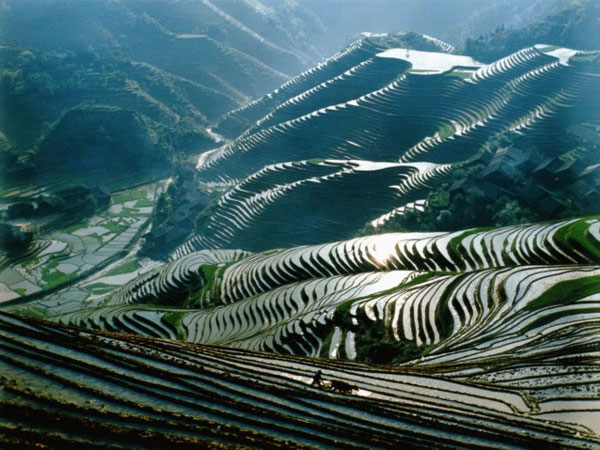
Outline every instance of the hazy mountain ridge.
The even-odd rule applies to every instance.
[[[362,201],[368,201],[369,196],[380,192],[380,202],[372,204],[368,214],[384,214],[396,201],[393,193],[388,189],[389,185],[404,177],[421,176],[431,180],[447,170],[443,167],[398,164],[396,167],[378,167],[373,171],[382,174],[377,182],[371,183],[374,178],[367,168],[370,162],[352,161],[328,161],[324,163],[318,158],[334,157],[336,151],[318,156],[313,160],[289,162],[282,158],[286,151],[301,146],[314,132],[325,138],[327,134],[315,129],[291,145],[272,152],[273,158],[246,160],[239,168],[247,177],[252,169],[259,172],[245,180],[237,179],[237,170],[221,170],[215,178],[202,168],[202,174],[188,174],[187,178],[195,176],[201,181],[201,190],[214,190],[210,182],[227,180],[226,190],[233,181],[241,183],[219,199],[220,192],[214,191],[215,204],[201,212],[202,220],[197,220],[196,229],[212,230],[217,221],[213,215],[223,218],[229,206],[222,208],[230,199],[233,206],[239,202],[238,193],[252,192],[258,196],[241,201],[255,202],[255,208],[248,209],[251,217],[257,210],[262,218],[250,218],[240,230],[248,226],[257,230],[261,228],[274,238],[284,233],[291,239],[283,242],[304,243],[305,235],[317,229],[314,221],[327,220],[322,214],[331,214],[341,208],[339,218],[347,214],[352,215],[339,233],[346,233],[351,223],[355,230],[365,225],[364,213],[351,214]],[[254,139],[260,132],[304,114],[308,116],[317,108],[329,108],[336,104],[385,89],[410,67],[403,59],[375,57],[380,52],[400,46],[412,49],[453,52],[453,47],[440,41],[414,33],[399,32],[391,34],[364,37],[327,60],[293,78],[271,93],[245,106],[229,112],[219,122],[216,131],[228,136],[240,134],[233,143],[211,153],[206,153],[200,157],[211,165],[210,159],[236,152],[236,143]],[[148,236],[144,248],[154,255],[165,256],[165,250],[183,242],[192,230],[195,214],[190,214],[185,227],[171,224],[167,227],[159,226],[159,220]],[[328,204],[325,184],[334,184],[329,188],[341,190],[359,187],[359,178],[365,182],[365,188],[356,191],[357,201],[349,206],[343,192],[338,205],[327,212],[315,204],[315,199],[322,198]],[[295,217],[298,227],[294,230],[273,219],[277,216]],[[262,238],[248,228],[245,237],[247,246],[253,241],[267,245]],[[185,212],[175,208],[168,221],[181,220]],[[422,195],[421,183],[415,183],[409,190],[412,196]],[[274,183],[274,191],[253,192],[258,187],[264,188],[267,183]],[[303,202],[311,207],[293,215],[298,202]],[[179,199],[193,195],[200,199],[204,193],[179,193]],[[176,204],[178,199],[170,199],[167,203]],[[263,207],[272,208],[273,216]],[[228,233],[226,224],[221,230]],[[340,138],[345,134],[340,127]]]
[[[325,24],[330,16],[318,8],[335,8],[336,3],[319,5],[288,2],[231,1],[227,0],[194,2],[180,0],[167,2],[121,0],[110,2],[11,1],[4,0],[0,14],[0,41],[13,44],[4,45],[3,96],[7,106],[28,116],[28,120],[16,122],[7,114],[0,118],[0,149],[14,151],[2,158],[10,175],[31,172],[33,159],[29,156],[23,157],[23,152],[34,153],[56,122],[71,108],[95,108],[99,105],[134,110],[151,120],[160,136],[158,150],[169,155],[199,151],[211,144],[202,130],[225,113],[280,84],[291,75],[299,72],[323,53],[323,41],[333,33]],[[234,138],[275,106],[303,90],[289,81],[286,88],[227,114],[219,123],[217,130]],[[384,43],[381,37],[364,38],[381,41],[380,50],[394,45],[429,50],[436,49],[432,42],[408,33],[402,43]],[[380,8],[369,8],[369,13],[382,14],[392,6],[383,3]],[[475,12],[488,16],[486,11],[499,7],[495,4]],[[534,8],[530,15],[540,14],[551,7]],[[409,13],[417,16],[422,6]],[[343,14],[351,16],[355,13],[349,10]]]
[[[476,38],[467,38],[465,45],[466,53],[485,62],[489,62],[525,47],[541,43],[556,45],[584,50],[597,50],[600,46],[600,4],[589,0],[572,2],[567,7],[555,11],[551,14],[526,27],[498,26],[494,32]]]
[[[244,96],[254,96],[283,81],[286,77],[303,69],[307,63],[318,58],[314,53],[310,56],[302,53],[281,26],[282,19],[269,18],[250,4],[243,11],[238,9],[236,19],[208,0],[200,2],[177,1],[163,2],[122,0],[109,2],[98,1],[65,3],[60,1],[43,2],[29,0],[24,2],[6,2],[0,18],[2,26],[1,40],[23,46],[53,50],[71,49],[98,52],[103,55],[119,52],[129,59],[146,62],[226,93],[228,89],[239,90]],[[246,15],[260,17],[265,28],[269,28],[277,42],[271,42],[243,23]],[[211,56],[213,65],[200,64],[198,59]],[[260,75],[253,73],[249,71],[259,70]]]
[[[97,160],[110,160],[110,152],[125,152],[135,157],[140,142],[150,143],[157,154],[152,157],[168,174],[173,157],[205,150],[214,140],[204,132],[210,123],[226,112],[275,87],[319,58],[318,54],[302,37],[306,31],[319,26],[315,18],[305,14],[304,19],[296,19],[297,27],[290,27],[288,19],[295,14],[296,7],[289,3],[286,8],[267,9],[257,2],[234,3],[223,1],[223,9],[208,0],[200,2],[176,1],[165,2],[143,1],[72,1],[3,1],[0,13],[0,42],[4,43],[2,49],[2,103],[4,107],[0,113],[0,139],[4,176],[17,181],[36,172],[51,172],[61,159],[47,156],[66,147],[51,148],[49,142],[59,143],[60,120],[72,110],[94,109],[96,117],[103,113],[109,123],[116,109],[132,111],[141,119],[128,123],[141,134],[132,146],[117,138],[113,140],[123,147],[100,145],[100,151],[111,151]],[[107,142],[100,127],[84,127],[72,132],[80,135],[74,141]],[[46,155],[42,158],[35,156],[41,147]],[[267,32],[269,38],[262,37],[261,31]],[[112,133],[122,134],[113,126]],[[84,132],[97,134],[82,136]]]
[[[545,16],[569,5],[573,0],[536,0],[525,3],[519,0],[488,0],[484,2],[477,0],[423,0],[416,2],[409,0],[358,0],[351,3],[343,0],[303,0],[300,4],[307,10],[320,18],[325,32],[314,37],[320,46],[332,53],[356,39],[359,33],[364,32],[383,33],[404,30],[414,31],[435,36],[460,48],[467,38],[489,33],[502,24],[519,28],[541,20]],[[263,0],[265,4],[274,5],[278,0]]]
[[[118,120],[135,116],[142,118],[142,128],[135,126],[138,138],[157,145],[151,159],[167,161],[177,152],[196,152],[211,145],[213,141],[204,131],[208,123],[201,109],[213,114],[212,109],[203,107],[221,96],[223,106],[234,104],[232,100],[194,83],[171,75],[149,65],[115,59],[98,59],[92,54],[47,52],[4,46],[0,50],[5,64],[0,72],[4,108],[0,116],[0,129],[6,138],[4,155],[6,175],[11,177],[29,175],[33,172],[51,172],[62,163],[74,164],[79,158],[69,161],[63,159],[67,153],[73,156],[77,150],[75,141],[97,141],[109,137],[98,127],[76,127],[69,130],[71,138],[61,134],[68,125],[61,123],[67,118],[72,118],[86,110],[96,110],[96,117],[103,115],[117,126],[112,126],[110,138],[116,143],[99,151],[99,159],[105,158],[112,152],[122,152],[134,158],[137,151],[136,144],[119,141],[119,136],[128,131],[124,123],[134,124],[127,120],[118,126]],[[120,114],[119,111],[130,111],[115,122],[109,116]],[[66,149],[72,146],[65,154],[58,148]],[[54,148],[50,142],[61,145]],[[87,167],[85,160],[80,168]],[[128,170],[126,165],[120,170]]]

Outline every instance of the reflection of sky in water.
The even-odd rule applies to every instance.
[[[445,72],[456,66],[477,68],[483,65],[475,61],[469,56],[447,54],[443,53],[430,52],[401,48],[397,48],[388,50],[377,55],[378,57],[402,59],[409,62],[412,66],[412,70],[419,71]]]
[[[384,235],[379,237],[372,245],[371,249],[372,251],[372,255],[376,262],[382,267],[386,266],[387,264],[395,253],[395,248],[396,240],[395,235]]]

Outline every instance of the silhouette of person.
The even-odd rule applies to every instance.
[[[320,370],[319,369],[313,377],[312,386],[321,386],[322,382],[322,371]]]

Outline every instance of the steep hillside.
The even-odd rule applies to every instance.
[[[5,140],[3,151],[3,172],[10,180],[34,173],[40,177],[69,165],[77,174],[79,170],[118,169],[122,171],[134,168],[130,165],[115,167],[120,158],[122,163],[139,159],[138,169],[152,169],[159,164],[166,170],[165,164],[177,153],[197,153],[212,146],[215,141],[204,131],[208,123],[203,111],[213,116],[223,111],[213,107],[204,107],[219,98],[219,94],[192,82],[176,77],[149,65],[116,59],[100,59],[88,53],[49,53],[8,46],[2,46],[0,52],[4,64],[0,72],[3,106],[0,110],[0,130]],[[229,97],[220,97],[224,108],[236,104]],[[110,162],[109,167],[101,162]]]
[[[431,51],[452,51],[451,47],[432,38],[408,33],[392,36],[374,35],[350,46],[347,50],[309,72],[288,80],[311,64],[356,35],[331,29],[332,9],[340,5],[291,2],[208,0],[194,2],[175,0],[167,2],[122,0],[114,1],[79,1],[4,0],[0,9],[0,41],[2,45],[2,106],[0,113],[0,151],[6,178],[17,178],[40,170],[31,156],[64,115],[74,108],[85,109],[108,106],[141,113],[145,122],[152,124],[159,136],[146,136],[145,141],[160,141],[159,151],[168,155],[202,150],[211,144],[203,130],[229,110],[235,109],[218,123],[217,132],[235,138],[255,122],[283,104],[281,117],[270,117],[263,125],[276,124],[285,117],[294,118],[300,113],[285,102],[320,84],[334,79],[334,89],[316,89],[303,107],[312,111],[318,106],[328,106],[347,99],[331,92],[347,89],[344,83],[354,86],[353,98],[383,87],[401,71],[402,62],[383,67],[378,59],[367,61],[385,48],[400,47]],[[512,12],[514,5],[509,0],[473,10],[486,18],[501,7]],[[398,16],[392,13],[402,6],[383,4],[370,9],[368,14]],[[434,4],[405,9],[406,17],[422,17],[424,9],[432,10]],[[363,79],[361,88],[355,85],[356,77],[340,77],[348,69]],[[251,100],[285,82],[277,92],[249,104]],[[361,8],[346,11],[349,22],[356,21]],[[439,27],[448,27],[455,18],[439,22]],[[102,140],[102,136],[81,136],[81,139]],[[549,10],[547,5],[534,14]]]
[[[218,84],[220,79],[238,76],[243,79],[242,68],[250,66],[261,71],[263,80],[245,78],[246,83],[231,84],[227,87],[247,95],[280,74],[295,75],[312,63],[334,53],[354,40],[363,32],[388,33],[400,30],[411,30],[439,37],[460,47],[467,38],[489,33],[501,25],[518,28],[539,21],[545,16],[571,4],[570,0],[534,0],[525,5],[519,0],[493,0],[482,2],[474,0],[354,0],[351,5],[341,0],[318,1],[314,0],[203,0],[194,2],[182,0],[154,1],[121,0],[106,2],[100,0],[63,2],[59,0],[3,0],[0,18],[0,40],[34,48],[83,50],[104,53],[122,52],[133,59],[147,62],[180,75],[195,73],[195,81],[207,80]],[[210,51],[219,62],[231,59],[239,64],[239,73],[228,73],[223,65],[214,71],[198,64],[191,55],[201,56],[201,51]]]
[[[470,37],[465,41],[465,52],[470,55],[485,62],[490,62],[522,48],[542,42],[548,44],[576,48],[586,50],[595,50],[600,48],[600,4],[592,0],[571,1],[564,9],[559,9],[549,16],[541,18],[528,26],[522,27],[515,27],[504,24],[496,27],[494,32],[481,35],[477,38]]]
[[[391,34],[364,36],[330,58],[307,71],[296,76],[271,93],[241,108],[231,111],[219,121],[217,131],[229,137],[236,137],[268,113],[289,101],[296,103],[304,97],[296,98],[304,93],[311,94],[310,101],[304,102],[305,108],[310,108],[315,97],[314,93],[340,95],[340,87],[335,90],[325,89],[331,83],[342,84],[342,96],[354,96],[366,89],[372,89],[376,86],[384,86],[402,70],[408,66],[402,62],[385,67],[375,59],[371,61],[377,54],[389,48],[402,47],[428,51],[440,51],[450,53],[454,50],[452,46],[441,41],[414,33],[400,32]],[[359,77],[349,75],[364,75],[369,78],[358,83]],[[320,97],[320,102],[327,105],[328,99]],[[371,84],[363,85],[364,81],[371,80]]]
[[[581,296],[593,303],[591,296],[599,289],[595,265],[600,261],[600,236],[598,219],[580,219],[569,221],[486,230],[476,229],[447,233],[399,233],[368,236],[345,241],[252,254],[242,251],[222,250],[182,253],[163,266],[134,281],[106,300],[107,307],[56,314],[57,320],[78,325],[133,332],[170,337],[180,336],[188,341],[305,355],[356,358],[361,346],[370,344],[371,328],[378,329],[385,340],[410,342],[428,353],[439,353],[462,348],[464,339],[476,335],[479,340],[497,338],[495,332],[487,337],[479,322],[513,323],[506,333],[518,333],[514,320],[523,313],[525,328],[530,329],[529,312],[538,317],[540,308],[556,304],[561,307],[575,304],[576,296],[551,298],[545,291],[559,290],[562,280],[575,286],[581,277]],[[390,359],[407,357],[401,347],[388,349]],[[549,319],[558,320],[554,310],[548,308]],[[338,334],[334,343],[324,337],[334,334]],[[525,287],[539,278],[542,284]],[[549,326],[547,321],[539,320],[539,326]],[[153,317],[139,314],[146,309]],[[370,353],[364,349],[360,354],[364,357]]]
[[[128,59],[145,62],[243,102],[276,86],[318,58],[318,54],[302,39],[303,34],[316,26],[312,17],[293,20],[294,8],[287,11],[266,9],[259,2],[243,1],[233,6],[233,2],[204,0],[198,2],[180,1],[161,2],[124,0],[106,2],[102,0],[65,2],[59,0],[45,1],[34,0],[18,1],[6,0],[0,14],[0,41],[48,50],[76,50],[97,52],[101,56],[119,53]]]
[[[123,110],[97,109],[73,109],[63,116],[40,145],[34,161],[38,167],[51,166],[67,171],[90,171],[101,167],[107,170],[125,170],[140,171],[158,165],[169,165],[168,157],[159,144],[157,131],[161,132],[160,125],[154,122],[147,123],[139,113]]]
[[[418,18],[430,27],[459,35],[498,21],[526,25],[569,0],[533,0],[525,8],[520,0],[327,1],[305,0],[0,0],[0,431],[0,448],[165,448],[341,448],[346,449],[461,448],[600,448],[600,99],[600,53],[593,40],[577,47],[566,44],[597,28],[591,1],[571,4],[552,27],[498,28],[496,35],[469,42],[467,55],[442,40],[414,32],[359,33],[358,25],[375,21],[382,27]],[[337,41],[347,47],[310,68]]]
[[[206,131],[210,124],[223,114],[276,87],[321,57],[307,42],[306,33],[317,33],[320,26],[316,18],[290,3],[287,7],[268,8],[258,2],[200,1],[76,1],[6,0],[0,4],[0,58],[3,63],[0,73],[0,183],[5,187],[22,186],[25,192],[33,181],[41,185],[48,184],[46,176],[66,166],[74,170],[86,169],[94,165],[97,170],[110,169],[97,163],[111,160],[111,169],[124,172],[142,167],[152,172],[152,176],[132,179],[132,185],[157,176],[156,166],[166,175],[172,173],[171,162],[183,160],[212,146],[214,139]],[[82,165],[63,158],[76,152],[75,143],[86,143],[87,152]],[[116,162],[132,161],[140,156],[137,167],[124,165],[117,169]],[[72,128],[72,124],[86,122],[93,114],[95,124]],[[88,118],[73,122],[74,116],[83,114]],[[111,136],[107,136],[104,123],[108,124]],[[94,156],[88,152],[96,145]],[[93,183],[103,183],[102,176]],[[156,153],[148,159],[149,151]]]
[[[402,215],[428,207],[447,215],[464,204],[469,206],[468,215],[506,196],[505,203],[512,199],[519,211],[531,211],[525,218],[551,218],[592,212],[599,203],[596,144],[589,136],[597,134],[600,116],[595,100],[600,93],[598,54],[540,45],[535,45],[486,66],[465,56],[402,48],[383,50],[379,44],[404,40],[402,34],[387,38],[364,39],[320,66],[306,72],[263,99],[225,116],[220,127],[233,129],[269,110],[234,140],[199,157],[197,178],[208,186],[220,185],[228,187],[227,192],[198,218],[196,237],[187,244],[190,249],[239,248],[256,251],[287,245],[298,245],[352,237],[368,223],[375,226],[371,233]],[[493,225],[493,213],[487,212],[480,226]],[[448,227],[442,216],[439,224],[428,222],[430,227]],[[433,46],[443,47],[443,43],[422,40]]]

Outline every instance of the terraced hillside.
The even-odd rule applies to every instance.
[[[504,386],[495,387],[466,373],[453,379],[422,372],[419,368],[397,369],[269,355],[244,351],[85,331],[0,313],[0,355],[2,420],[0,424],[0,435],[5,449],[44,444],[53,448],[78,446],[84,448],[249,448],[396,448],[405,445],[415,448],[538,448],[542,447],[595,448],[599,438],[581,425],[562,423],[517,389]],[[321,386],[310,386],[319,370],[322,374]]]
[[[600,343],[600,218],[589,218],[495,229],[475,229],[451,233],[397,233],[377,235],[319,245],[297,247],[253,254],[241,251],[201,251],[182,256],[131,281],[119,293],[56,312],[44,311],[45,318],[67,325],[250,350],[378,364],[393,364],[420,376],[441,376],[444,380],[519,393],[528,413],[539,418],[579,424],[600,433],[600,397],[596,357]],[[30,315],[35,307],[28,305]]]
[[[476,164],[494,153],[485,169],[500,185],[518,184],[534,203],[543,197],[529,195],[523,173],[547,196],[565,193],[565,203],[579,196],[595,215],[594,202],[600,199],[596,145],[600,122],[596,100],[600,91],[600,54],[543,45],[527,48],[491,64],[481,64],[437,39],[410,33],[367,36],[320,65],[293,78],[271,94],[223,116],[214,131],[203,133],[210,120],[192,100],[184,105],[160,98],[204,93],[202,84],[142,63],[134,63],[139,82],[103,69],[101,81],[128,84],[127,99],[115,94],[116,103],[87,109],[73,104],[57,120],[36,142],[36,159],[71,155],[61,144],[67,138],[93,168],[95,150],[121,148],[131,141],[135,162],[157,155],[148,144],[169,149],[183,167],[175,178],[123,192],[106,201],[107,210],[38,240],[17,260],[0,257],[0,447],[17,448],[32,446],[95,448],[402,448],[600,448],[600,215],[501,227],[364,235],[366,223],[375,229],[420,210],[424,214],[464,197],[481,167]],[[274,47],[229,11],[236,2],[206,0],[200,6],[229,24],[275,54],[299,51]],[[140,254],[139,233],[151,223],[157,243],[182,242],[193,227],[193,235],[162,262]],[[157,27],[193,54],[197,41],[217,45],[203,35],[170,33],[152,16],[152,2],[144,3],[144,26]],[[198,142],[184,132],[190,128],[221,147],[199,154],[197,165],[183,163]],[[183,27],[194,2],[178,2],[172,29]],[[88,127],[105,130],[105,140],[76,139]],[[127,113],[119,102],[136,98],[143,113]],[[515,209],[504,188],[491,191],[499,203]],[[39,186],[11,191],[15,199],[45,191]],[[109,7],[129,11],[143,4],[120,0]],[[119,118],[136,124],[118,141]],[[509,136],[524,136],[525,148],[502,144]],[[153,117],[174,127],[152,127]],[[260,2],[243,1],[246,8],[260,9]],[[243,75],[256,77],[254,61]],[[505,173],[502,160],[516,159]],[[85,73],[94,79],[96,60]],[[464,215],[477,205],[464,201]],[[236,92],[228,98],[241,100],[247,93]],[[155,165],[167,167],[166,154]],[[21,75],[4,73],[13,83]]]
[[[314,159],[301,161],[268,165],[236,185],[225,193],[214,206],[203,213],[206,218],[200,233],[175,251],[176,255],[198,248],[241,248],[257,251],[270,247],[296,245],[353,236],[369,219],[384,215],[397,207],[399,202],[413,202],[426,197],[431,187],[437,185],[439,179],[451,171],[451,166],[431,163],[400,163],[353,160]]]
[[[58,310],[59,305],[74,301],[79,305],[81,300],[92,294],[105,291],[114,285],[121,285],[130,279],[122,275],[128,273],[119,262],[131,252],[136,253],[135,246],[149,223],[153,211],[155,198],[163,189],[162,183],[154,183],[115,194],[107,210],[97,212],[88,217],[84,217],[73,223],[69,221],[76,212],[72,209],[67,212],[29,222],[26,226],[33,227],[47,220],[51,223],[40,236],[34,240],[25,253],[17,255],[0,254],[0,303],[18,303],[29,296],[44,297],[54,291],[59,291],[57,304],[53,310]],[[60,288],[73,284],[77,280],[81,281],[79,286],[74,286],[72,292],[66,292]],[[93,283],[85,283],[89,276],[101,278]],[[139,263],[128,265],[134,270],[142,267]],[[101,269],[107,267],[106,276],[100,277]]]
[[[388,336],[415,342],[417,346],[436,344],[487,314],[498,314],[504,319],[508,301],[516,301],[523,292],[511,291],[507,280],[515,269],[515,284],[531,269],[533,274],[550,275],[551,283],[533,289],[534,300],[561,280],[557,273],[581,268],[583,275],[600,261],[600,222],[596,219],[580,219],[571,221],[487,230],[470,230],[451,233],[398,233],[377,235],[315,246],[305,246],[253,254],[241,251],[201,251],[182,256],[133,281],[105,302],[110,306],[75,312],[58,318],[66,323],[118,330],[120,321],[135,323],[139,310],[150,304],[159,305],[156,326],[177,327],[178,334],[193,342],[238,344],[252,349],[273,350],[290,345],[286,352],[316,356],[321,353],[324,336],[332,333],[340,311],[351,319],[343,331],[350,331],[361,313],[377,324],[384,324]],[[487,283],[492,286],[496,277],[499,284],[495,294],[481,299],[469,293],[470,306],[456,304],[448,299],[476,290],[469,283]],[[245,341],[238,333],[254,337],[268,330],[267,340]],[[198,312],[205,304],[219,307]],[[172,309],[177,306],[185,306],[190,309]],[[429,288],[441,298],[432,296]],[[247,332],[250,326],[257,332]],[[409,294],[416,297],[407,301]]]
[[[392,34],[372,35],[365,36],[316,66],[294,77],[274,91],[238,109],[232,110],[220,120],[217,129],[221,133],[232,138],[241,134],[261,118],[270,114],[274,110],[284,106],[288,108],[288,114],[293,114],[293,107],[306,98],[310,98],[311,102],[304,102],[303,109],[310,108],[314,100],[325,106],[352,99],[361,93],[367,93],[377,87],[383,87],[396,77],[398,72],[407,69],[406,63],[401,61],[385,64],[374,58],[379,53],[390,48],[403,47],[427,51],[451,53],[455,50],[451,45],[431,37],[409,32],[400,32]]]
[[[380,227],[396,216],[425,207],[429,192],[449,180],[455,169],[479,157],[499,135],[523,136],[530,161],[525,161],[537,175],[545,173],[548,162],[570,165],[577,142],[570,130],[582,123],[597,127],[600,120],[594,101],[600,93],[598,54],[540,45],[525,49],[487,66],[467,57],[440,52],[453,50],[442,42],[415,35],[402,33],[392,36],[363,39],[331,59],[286,83],[278,90],[244,108],[228,113],[219,124],[221,132],[236,132],[248,126],[236,139],[201,155],[198,164],[198,180],[209,185],[226,185],[230,190],[199,217],[196,236],[175,252],[217,248],[241,248],[258,252],[279,246],[308,244],[353,237],[368,222]],[[532,199],[562,189],[558,195],[566,202],[583,195],[579,175],[595,172],[594,157],[589,155],[572,179],[563,174],[549,175],[545,191],[525,194]],[[382,48],[400,40],[413,43],[412,48]],[[588,202],[599,201],[593,186],[584,193],[594,193]],[[438,53],[414,49],[428,46],[438,48]],[[501,183],[518,183],[515,178]]]
[[[396,49],[376,54],[377,67],[388,64],[396,67],[398,77],[381,88],[368,84],[357,91],[340,88],[342,92],[335,102],[321,102],[320,97],[338,88],[335,78],[328,81],[332,86],[316,86],[317,92],[306,90],[288,99],[233,142],[201,159],[199,166],[203,177],[209,180],[223,178],[235,179],[242,178],[268,164],[285,161],[331,157],[365,159],[384,161],[424,161],[446,163],[463,161],[473,155],[482,143],[495,134],[505,130],[527,131],[552,149],[560,147],[560,136],[566,125],[584,120],[597,120],[591,98],[595,98],[599,88],[597,80],[598,64],[595,57],[578,56],[576,51],[543,46],[525,49],[489,65],[483,65],[465,57],[401,49]],[[367,72],[356,67],[343,76],[353,79],[353,86],[360,86]],[[409,64],[398,65],[399,60]]]

